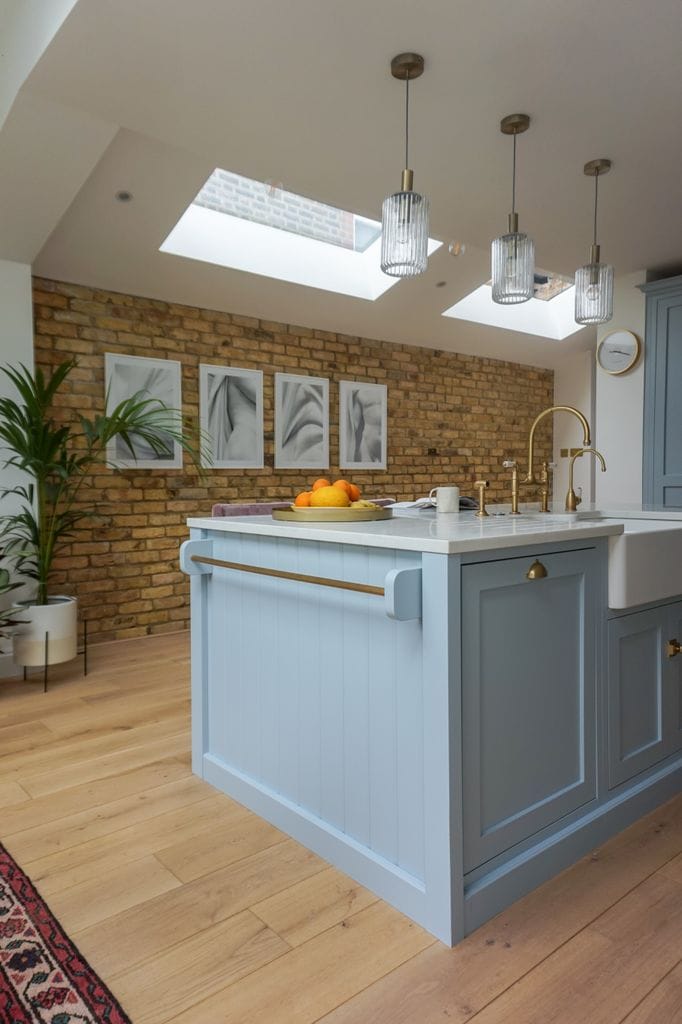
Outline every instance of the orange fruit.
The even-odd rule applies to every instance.
[[[311,507],[337,507],[341,508],[350,506],[350,500],[348,495],[344,489],[332,486],[324,486],[313,491],[311,498]]]
[[[311,503],[311,496],[312,492],[306,491],[298,493],[295,499],[293,504],[297,507],[309,507]]]
[[[321,488],[326,487],[330,487],[331,483],[328,479],[324,478],[318,478],[313,484],[311,489],[313,492]]]
[[[356,485],[351,483],[349,486],[349,496],[351,501],[355,501],[359,500],[361,496],[361,492],[360,488]]]
[[[348,495],[350,499],[351,496],[350,491],[351,485],[346,479],[340,479],[333,482],[332,486],[337,487],[344,490]]]

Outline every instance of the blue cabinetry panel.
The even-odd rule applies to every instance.
[[[613,619],[609,623],[609,674],[608,701],[609,785],[613,787],[629,779],[661,760],[666,754],[664,731],[664,666],[663,657],[665,610],[654,609]]]
[[[643,457],[644,502],[669,507],[682,507],[682,385],[682,276],[641,286],[646,295],[645,394],[644,444]]]
[[[469,871],[595,797],[596,793],[595,710],[595,627],[596,553],[584,550],[543,556],[547,578],[529,581],[525,575],[533,559],[516,558],[462,567],[462,638],[465,870]]]

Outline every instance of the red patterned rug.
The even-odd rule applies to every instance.
[[[0,844],[0,1024],[131,1024],[130,1020],[106,986],[102,982],[66,935],[31,882]]]

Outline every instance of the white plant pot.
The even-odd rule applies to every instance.
[[[48,635],[47,650],[47,664],[52,665],[64,662],[75,658],[77,654],[77,598],[60,595],[49,597],[47,605],[32,605],[19,602],[13,606],[22,622],[16,629],[13,648],[14,660],[17,665],[24,667],[44,666],[45,662],[46,646],[46,634]]]

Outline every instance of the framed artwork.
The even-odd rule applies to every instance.
[[[159,400],[172,410],[181,411],[181,365],[178,361],[105,353],[105,382],[108,410],[112,409],[121,402],[139,392],[145,397]],[[167,453],[157,452],[140,438],[131,434],[132,446],[136,457],[132,456],[129,448],[121,438],[115,438],[108,448],[107,455],[111,464],[121,468],[154,469],[182,468],[182,448],[169,435],[167,445]]]
[[[329,380],[319,378],[279,373],[275,375],[275,468],[325,469],[329,467]]]
[[[200,423],[208,451],[202,457],[202,464],[207,467],[220,468],[264,468],[263,423],[263,371],[240,368],[200,364],[199,371]]]
[[[348,381],[341,381],[339,387],[339,417],[340,467],[344,469],[387,469],[387,385]]]

